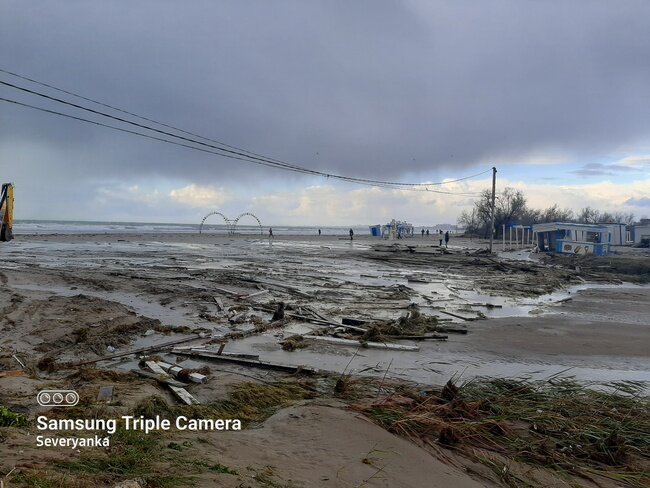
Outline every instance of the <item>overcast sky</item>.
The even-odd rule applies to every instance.
[[[109,2],[1,0],[0,5],[0,68],[208,137],[309,168],[357,177],[406,182],[436,182],[463,177],[498,166],[498,187],[513,186],[524,190],[531,205],[542,208],[555,203],[576,209],[589,205],[605,210],[634,212],[637,217],[650,215],[650,1],[600,1],[378,1],[113,1]],[[16,219],[47,219],[196,222],[212,209],[233,216],[245,211],[256,213],[264,223],[331,225],[378,223],[395,217],[419,224],[452,223],[473,201],[471,196],[385,190],[281,171],[175,146],[0,102],[0,180],[16,182]],[[0,85],[1,97],[109,123],[105,119]],[[1,72],[0,80],[101,110],[105,109]],[[490,174],[444,187],[451,192],[476,192],[490,187]]]

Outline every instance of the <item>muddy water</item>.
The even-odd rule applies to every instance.
[[[555,313],[556,303],[593,286],[586,284],[534,298],[516,298],[478,293],[471,277],[451,274],[444,269],[407,267],[357,258],[357,252],[369,250],[368,243],[331,239],[323,242],[252,239],[221,239],[217,242],[139,242],[132,238],[118,242],[88,241],[84,242],[20,241],[4,248],[0,270],[43,270],[49,273],[94,273],[96,283],[112,277],[112,290],[81,282],[70,287],[70,281],[20,282],[10,283],[14,288],[39,294],[69,296],[81,293],[121,303],[140,314],[174,326],[190,325],[211,328],[216,336],[229,330],[225,315],[220,323],[206,322],[199,314],[199,306],[216,313],[215,305],[189,296],[180,297],[172,304],[162,305],[159,297],[148,288],[139,288],[124,277],[125,273],[144,278],[154,285],[172,286],[176,283],[214,294],[210,273],[231,272],[267,283],[283,284],[318,298],[309,302],[309,306],[337,322],[343,317],[398,318],[410,302],[417,303],[423,312],[458,324],[466,321],[443,313],[448,312],[468,318],[522,316]],[[331,371],[384,375],[389,365],[388,376],[438,385],[452,376],[527,376],[541,378],[562,372],[583,380],[650,380],[650,362],[641,360],[590,356],[587,368],[583,360],[570,357],[518,359],[477,352],[465,346],[472,341],[472,335],[450,336],[447,342],[419,342],[419,352],[400,352],[315,344],[304,350],[284,352],[278,343],[282,336],[306,332],[315,328],[311,323],[293,323],[283,332],[268,333],[229,343],[227,350],[258,353],[264,360],[296,365],[307,365]],[[293,300],[275,288],[263,300]],[[160,336],[138,338],[137,346],[159,342]],[[407,293],[407,297],[390,298],[386,292],[400,288]],[[250,292],[251,283],[243,283]]]

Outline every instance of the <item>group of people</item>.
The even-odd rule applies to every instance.
[[[443,239],[445,243],[445,247],[448,247],[449,237],[450,239],[449,231],[444,232],[444,235],[442,230],[439,230],[439,246],[442,247]],[[426,236],[430,234],[428,229],[425,231],[424,227],[421,231],[422,237]],[[274,237],[272,228],[269,228],[269,240],[273,239]],[[350,240],[353,240],[354,232],[352,228],[350,228],[349,231]],[[321,229],[318,229],[318,235],[321,236]]]
[[[448,244],[450,237],[449,231],[444,232],[444,234],[442,230],[439,230],[439,246],[442,247],[443,239],[445,243],[445,247],[448,247]],[[431,235],[430,234],[428,229],[426,229],[422,228],[421,233],[422,237]]]

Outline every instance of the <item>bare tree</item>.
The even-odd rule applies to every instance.
[[[526,213],[526,200],[522,192],[513,188],[507,187],[501,193],[496,196],[495,223],[498,235],[503,224],[517,224]]]
[[[541,218],[540,222],[570,222],[574,220],[574,214],[572,210],[568,208],[562,209],[556,204],[554,204],[541,212]]]
[[[618,212],[612,213],[599,211],[590,207],[582,208],[576,215],[570,208],[561,208],[556,204],[542,210],[528,208],[525,197],[521,191],[508,187],[496,195],[495,208],[495,226],[497,235],[501,234],[503,225],[514,224],[530,225],[535,223],[548,222],[576,222],[590,224],[594,224],[606,222],[612,222],[629,224],[634,221],[633,213]],[[458,219],[458,224],[464,227],[468,233],[481,235],[485,238],[489,237],[491,218],[491,194],[490,190],[484,190],[474,206],[471,212],[463,211]]]
[[[599,222],[601,217],[601,212],[588,206],[582,209],[578,215],[578,222],[586,224],[595,224]]]
[[[627,225],[633,224],[634,220],[634,214],[630,212],[616,212],[613,214],[614,222],[619,223],[623,223]]]
[[[464,227],[467,234],[473,235],[477,235],[481,230],[482,225],[477,216],[477,212],[476,208],[472,208],[472,212],[464,211],[462,212],[457,221],[460,226]]]
[[[495,226],[498,236],[501,232],[502,224],[519,223],[522,218],[526,215],[527,210],[525,197],[521,191],[508,187],[496,195],[495,208]],[[485,189],[475,204],[472,215],[464,211],[458,219],[459,224],[468,228],[470,225],[474,231],[483,235],[484,238],[489,237],[491,220],[491,192]]]

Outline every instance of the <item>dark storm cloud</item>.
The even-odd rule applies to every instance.
[[[438,168],[442,177],[451,166],[465,168],[481,162],[517,160],[550,149],[580,159],[644,141],[650,129],[650,65],[647,61],[650,39],[647,33],[650,2],[573,1],[555,2],[366,2],[241,1],[207,2],[48,2],[4,1],[0,7],[0,39],[2,67],[225,142],[315,168],[371,178],[393,178]],[[145,177],[179,178],[208,183],[235,178],[268,179],[270,172],[238,163],[1,104],[0,126],[4,157],[24,159],[24,171],[33,174],[48,166],[56,168],[56,177],[127,180]],[[56,106],[0,87],[0,96],[29,101],[37,105]],[[24,153],[32,144],[40,147],[39,157],[27,158]],[[3,74],[0,79],[28,86]]]
[[[616,164],[588,163],[583,165],[582,167],[576,170],[570,171],[570,173],[580,176],[590,176],[611,175],[630,172],[638,172],[640,168],[637,168]]]

